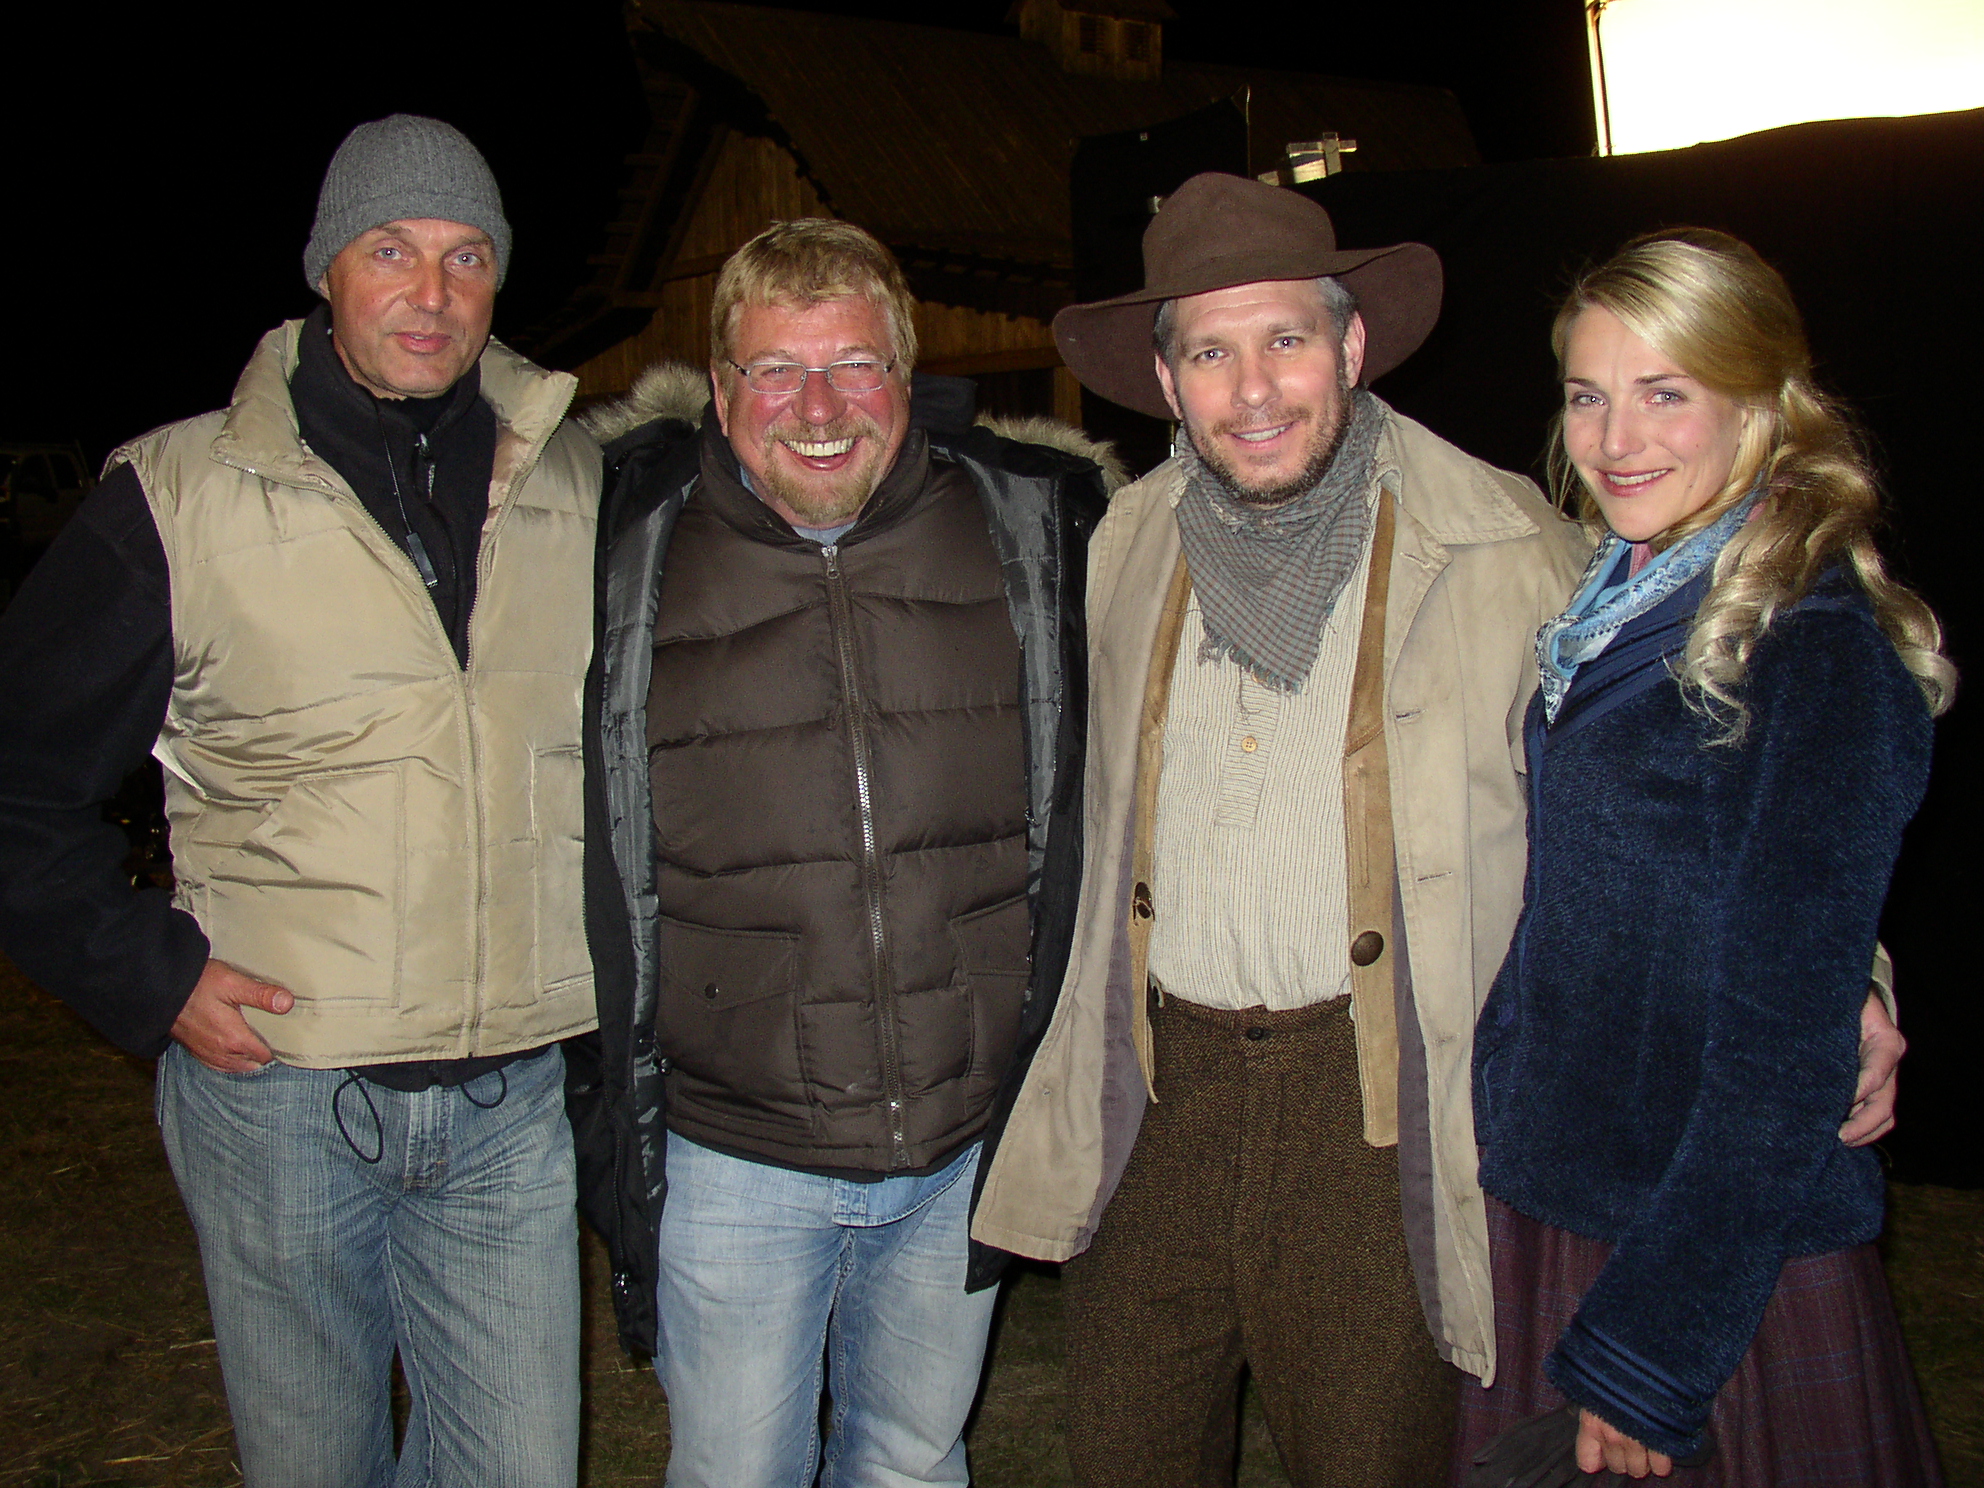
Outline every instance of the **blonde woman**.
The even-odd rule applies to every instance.
[[[1874,1248],[1884,1195],[1878,1159],[1836,1137],[1854,1090],[1858,1021],[1882,903],[1904,827],[1921,801],[1930,760],[1931,722],[1954,686],[1934,615],[1887,574],[1872,539],[1879,499],[1850,425],[1813,383],[1802,324],[1782,278],[1738,240],[1689,229],[1639,239],[1580,281],[1554,324],[1565,395],[1551,455],[1556,486],[1603,538],[1570,607],[1538,634],[1541,687],[1526,719],[1531,849],[1523,915],[1476,1032],[1473,1096],[1491,1221],[1499,1364],[1493,1389],[1467,1389],[1458,1463],[1507,1426],[1550,1410],[1579,1469],[1701,1485],[1927,1485],[1941,1482]]]

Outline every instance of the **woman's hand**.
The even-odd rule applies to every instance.
[[[1908,1044],[1889,1017],[1886,1005],[1877,992],[1870,994],[1861,1012],[1860,1070],[1853,1104],[1839,1134],[1842,1142],[1851,1147],[1862,1146],[1879,1139],[1893,1129],[1897,1089],[1897,1071]]]
[[[1587,1410],[1580,1409],[1576,1452],[1577,1466],[1586,1474],[1609,1470],[1637,1479],[1648,1476],[1667,1477],[1673,1472],[1672,1458],[1650,1449],[1604,1422]]]

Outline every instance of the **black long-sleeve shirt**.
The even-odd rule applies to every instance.
[[[127,464],[112,472],[85,500],[0,616],[0,946],[24,973],[66,1001],[113,1043],[145,1058],[159,1055],[209,956],[209,942],[193,918],[173,907],[165,890],[131,887],[121,868],[127,846],[119,830],[103,820],[102,806],[150,752],[165,718],[173,681],[169,569],[151,509],[135,472]],[[406,549],[409,531],[420,535],[436,580],[428,589],[463,661],[497,429],[474,368],[445,395],[421,402],[377,400],[351,379],[332,347],[322,306],[305,323],[293,393],[307,442],[347,480],[384,531]]]
[[[209,956],[208,940],[191,916],[173,908],[166,890],[132,888],[121,868],[127,845],[120,830],[103,819],[102,806],[151,749],[165,717],[173,677],[166,556],[136,473],[126,465],[91,492],[0,616],[0,946],[28,976],[65,999],[105,1036],[135,1054],[157,1056]]]

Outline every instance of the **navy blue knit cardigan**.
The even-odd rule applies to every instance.
[[[1923,797],[1932,732],[1922,695],[1853,583],[1834,572],[1777,618],[1756,648],[1742,688],[1752,716],[1742,744],[1714,744],[1717,726],[1690,708],[1669,668],[1705,590],[1707,574],[1634,622],[1580,672],[1548,728],[1538,699],[1526,717],[1529,859],[1523,914],[1476,1031],[1473,1093],[1483,1188],[1528,1217],[1617,1247],[1545,1366],[1561,1393],[1654,1449],[1678,1456],[1696,1450],[1715,1395],[1746,1351],[1785,1259],[1867,1242],[1881,1227],[1884,1187],[1875,1154],[1842,1146],[1836,1134],[1856,1087],[1858,1032],[1879,917],[1903,829]]]

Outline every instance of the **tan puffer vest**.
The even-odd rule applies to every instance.
[[[591,437],[561,419],[575,385],[492,342],[480,362],[482,391],[499,421],[489,516],[484,528],[467,669],[463,671],[414,567],[331,467],[302,445],[289,392],[301,322],[290,322],[265,336],[226,410],[165,427],[117,451],[143,482],[168,559],[175,668],[171,705],[155,751],[165,768],[179,906],[198,918],[217,958],[293,991],[297,1004],[287,1015],[247,1014],[281,1061],[306,1067],[489,1055],[527,1049],[595,1026],[592,972],[582,926],[580,700],[591,644],[591,582],[600,457]]]

